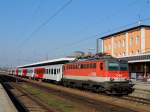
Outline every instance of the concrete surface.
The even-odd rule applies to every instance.
[[[150,91],[150,82],[137,81],[135,81],[134,84],[135,84],[134,87],[135,89],[139,89],[143,90]]]
[[[0,112],[18,112],[14,105],[10,99],[2,85],[0,83]]]

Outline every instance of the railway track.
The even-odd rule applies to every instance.
[[[1,82],[6,90],[7,90],[7,94],[8,93],[12,100],[15,104],[19,112],[55,112],[57,111],[53,110],[47,105],[35,97],[31,94],[30,94],[22,88],[21,87],[20,85],[19,87],[19,83],[23,83],[23,81],[22,80],[18,80],[17,83],[10,83],[10,81],[14,82],[17,81],[12,78],[11,78],[7,77],[9,78],[0,77]]]
[[[92,106],[92,105],[96,106],[94,108],[100,109],[104,108],[108,111],[104,111],[104,110],[101,112],[112,112],[109,110],[115,110],[115,112],[141,112],[141,111],[145,112],[149,112],[147,108],[143,107],[137,106],[137,102],[139,104],[149,105],[149,102],[147,101],[148,100],[144,101],[145,99],[141,99],[128,96],[122,97],[116,97],[101,95],[93,93],[88,93],[90,92],[86,91],[75,90],[71,88],[62,87],[55,85],[53,86],[55,87],[46,86],[50,84],[44,83],[40,83],[40,84],[37,82],[25,79],[24,80],[25,83],[28,82],[27,84],[34,86],[36,88],[38,88],[46,92],[52,93],[61,96],[59,97],[64,97],[69,99],[72,98],[73,100],[77,100],[80,101],[85,102],[89,105]],[[136,101],[136,105],[135,106],[131,106],[130,107],[129,102],[131,102],[131,100],[134,104]],[[18,80],[23,80],[19,78],[18,78]],[[70,90],[73,90],[73,92],[70,92]],[[76,91],[80,91],[79,93],[77,92],[76,94]],[[123,101],[128,101],[128,103],[127,103]],[[92,95],[89,95],[90,94]],[[109,109],[106,109],[107,108]]]
[[[51,109],[49,106],[50,105],[46,105],[48,104],[42,102],[42,101],[38,99],[34,96],[28,92],[23,89],[25,88],[21,88],[23,87],[16,85],[18,84],[12,84],[13,88],[14,87],[22,93],[28,96],[31,100],[35,102],[40,106],[42,107],[42,111],[49,112],[56,112],[56,111]],[[40,111],[41,111],[41,110],[40,109]]]
[[[149,99],[141,98],[133,96],[125,96],[120,98],[126,100],[133,102],[139,103],[145,105],[150,105],[150,100]]]

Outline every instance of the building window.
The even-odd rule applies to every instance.
[[[123,56],[125,56],[125,52],[123,52]]]
[[[137,36],[136,39],[136,44],[140,43],[139,42],[139,36]]]
[[[120,48],[120,41],[118,41],[118,48]]]
[[[109,50],[111,50],[111,45],[109,45]]]
[[[132,50],[131,54],[135,53],[133,52]]]
[[[119,41],[119,48],[121,48],[121,41]]]
[[[122,46],[125,47],[125,38],[122,43]]]
[[[137,54],[141,53],[140,52],[140,50],[137,50]]]
[[[117,43],[118,49],[120,47],[119,40]]]
[[[104,51],[107,51],[107,46],[105,46]]]
[[[114,46],[114,48],[117,48],[116,43],[115,41]]]
[[[133,42],[133,37],[131,37],[130,40],[130,46],[132,46]]]

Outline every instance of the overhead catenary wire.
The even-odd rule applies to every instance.
[[[138,22],[134,22],[129,24],[121,26],[120,26],[116,28],[114,28],[108,31],[102,33],[98,33],[90,36],[84,37],[82,39],[78,40],[75,42],[70,43],[62,45],[65,47],[53,48],[56,50],[63,49],[61,48],[66,48],[67,46],[72,47],[70,46],[74,46],[84,41],[86,41],[90,39],[91,38],[99,36],[97,35],[107,34],[105,33],[110,33],[111,31],[126,27],[130,25],[136,24]],[[132,6],[138,3],[138,0],[134,0],[132,1],[126,5],[129,7]],[[115,17],[113,16],[118,14],[119,13],[116,13],[109,15],[107,18],[112,17]],[[122,10],[117,10],[114,12],[119,12]],[[106,18],[104,18],[103,19],[104,20],[106,20]],[[87,26],[86,29],[87,31]],[[102,21],[102,18],[101,20]]]
[[[69,46],[70,47],[77,45],[80,43],[81,43],[88,40],[92,38],[95,38],[99,36],[104,35],[107,33],[109,33],[118,29],[120,30],[122,28],[128,27],[128,26],[137,24],[138,22],[137,21],[126,25],[125,25],[114,28],[108,31],[102,33],[98,33],[90,36],[88,36],[76,41],[77,42],[74,42],[62,45],[65,47],[61,47],[60,49],[60,47],[55,49],[55,50],[59,50],[65,48]],[[37,32],[35,29],[34,31],[36,32],[33,32],[31,33],[31,37],[36,33],[41,29],[39,25],[39,30],[38,29],[37,27]],[[143,18],[145,19],[141,19],[141,22],[149,20],[149,18]],[[134,4],[139,0],[135,0],[132,4],[128,4],[130,5]],[[44,22],[43,25],[41,23],[41,27],[45,26],[47,23],[45,24]],[[67,4],[69,1],[66,3]],[[33,35],[32,34],[33,33]]]
[[[75,42],[62,45],[64,47],[54,48],[56,50],[61,50],[69,47],[69,48],[73,46],[75,46],[90,39],[95,38],[96,38],[96,39],[109,34],[112,33],[113,33],[117,30],[120,30],[118,31],[123,30],[128,27],[129,27],[133,26],[132,27],[139,25],[139,21],[136,21],[125,25],[124,25],[117,27],[105,32],[99,33],[89,36],[83,38]],[[150,17],[146,17],[148,18],[144,18],[140,20],[142,22],[149,21],[150,19]]]
[[[27,43],[25,42],[29,41],[29,38],[30,40],[33,36],[34,35],[43,27],[46,25],[53,19],[61,12],[73,1],[71,0],[69,0],[63,5],[55,12],[46,20],[40,24],[37,28],[34,28],[36,29],[32,31],[28,37],[24,39],[20,45],[19,44],[18,48],[23,47],[24,43]]]
[[[100,33],[94,34],[90,36],[87,36],[79,40],[78,40],[75,42],[70,43],[62,45],[62,47],[56,48],[54,48],[55,52],[57,50],[61,50],[69,47],[69,48],[77,45],[90,39],[96,38],[96,39],[101,37],[102,36],[109,35],[107,34],[113,33],[117,30],[120,30],[118,31],[123,30],[128,27],[129,27],[133,26],[132,27],[136,25],[136,26],[139,25],[139,21],[135,21],[135,22],[130,23],[125,25],[119,26],[115,28],[111,29],[108,31],[107,31]],[[148,18],[144,18],[140,20],[142,22],[149,21],[150,19],[150,17],[146,17]],[[62,52],[63,55],[66,55],[66,53]],[[58,55],[53,55],[56,56]]]

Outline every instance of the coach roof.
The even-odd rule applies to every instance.
[[[63,64],[74,60],[76,58],[57,58],[59,59],[48,60],[35,63],[29,64],[18,66],[18,68],[32,67],[43,66],[55,64]]]

